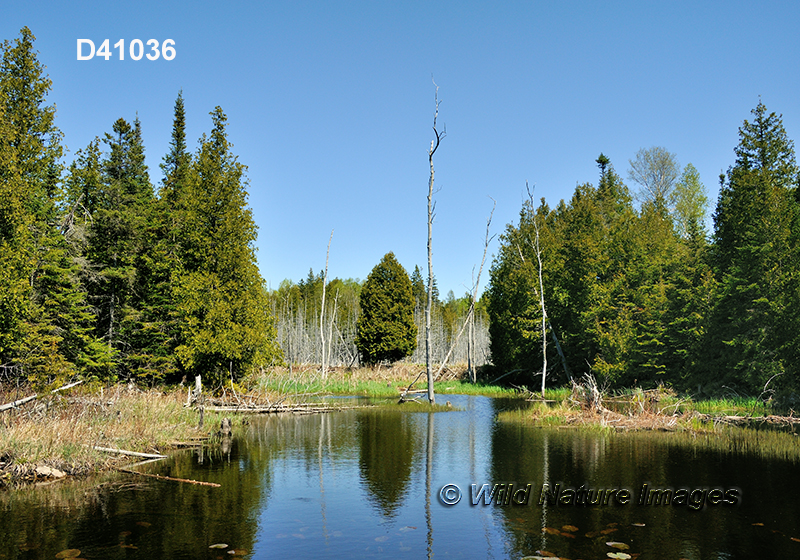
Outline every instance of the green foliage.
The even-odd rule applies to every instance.
[[[0,44],[0,269],[0,363],[22,365],[28,379],[41,385],[79,373],[97,379],[129,378],[149,383],[175,379],[186,369],[223,377],[240,375],[247,367],[280,359],[266,293],[254,257],[255,226],[246,203],[242,167],[229,152],[224,130],[225,117],[218,108],[214,113],[214,130],[193,161],[185,142],[185,116],[182,94],[177,97],[170,149],[161,168],[166,175],[157,199],[145,163],[140,122],[118,119],[103,140],[107,150],[103,154],[99,138],[77,153],[62,184],[62,135],[54,123],[55,107],[45,104],[51,85],[33,48],[34,36],[24,27],[18,40]]]
[[[739,132],[740,142],[735,151],[737,158],[723,181],[714,218],[715,224],[713,262],[720,285],[711,320],[708,339],[709,359],[704,369],[704,379],[747,391],[760,391],[774,376],[782,376],[772,386],[791,386],[797,383],[797,305],[798,220],[797,187],[798,171],[792,142],[788,138],[780,117],[760,103],[753,111],[754,122],[745,121]]]
[[[392,252],[385,255],[379,264],[373,268],[363,286],[360,298],[361,315],[358,321],[358,334],[356,338],[356,345],[365,363],[372,364],[383,361],[393,362],[411,354],[415,350],[417,330],[413,314],[415,305],[410,280],[405,270],[397,261]]]
[[[675,229],[683,239],[691,238],[693,229],[696,233],[705,232],[704,220],[707,213],[708,199],[705,188],[700,179],[699,174],[695,167],[690,163],[685,168],[675,187],[673,216]]]
[[[61,134],[55,125],[55,107],[45,104],[51,85],[33,48],[34,37],[28,28],[22,28],[21,37],[13,43],[3,42],[0,69],[0,190],[0,234],[0,266],[4,272],[0,288],[0,357],[3,363],[14,362],[23,366],[28,379],[36,384],[44,385],[91,368],[101,368],[108,356],[99,349],[91,333],[93,319],[77,275],[75,248],[65,238],[74,222],[59,218],[57,202],[61,178]]]
[[[213,383],[222,383],[227,377],[238,378],[252,367],[281,360],[280,351],[275,344],[276,333],[265,290],[256,262],[253,244],[257,236],[251,210],[247,206],[244,179],[245,168],[231,152],[225,129],[226,116],[218,106],[212,113],[213,127],[210,137],[203,137],[197,156],[191,167],[186,187],[191,206],[187,205],[183,267],[176,276],[177,309],[181,326],[181,344],[175,349],[183,367],[190,372],[202,374]]]
[[[646,201],[638,215],[633,208],[630,194],[605,155],[598,158],[601,175],[598,186],[579,185],[569,203],[562,201],[553,211],[543,202],[535,211],[530,201],[523,206],[518,225],[510,225],[501,239],[499,253],[492,266],[488,303],[493,363],[502,371],[521,370],[525,384],[532,382],[531,375],[541,370],[541,312],[538,289],[538,264],[534,244],[534,219],[538,222],[543,264],[544,295],[550,326],[558,336],[570,372],[591,370],[607,383],[617,385],[634,383],[655,384],[686,364],[688,348],[695,344],[702,315],[697,313],[687,323],[683,314],[696,303],[694,288],[703,276],[697,262],[701,249],[695,248],[693,258],[689,259],[689,244],[680,240],[664,205]],[[555,382],[567,380],[554,344],[548,344],[548,363],[557,365],[548,373]],[[696,232],[690,241],[699,247],[702,238]]]

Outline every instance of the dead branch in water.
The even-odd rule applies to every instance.
[[[167,457],[164,455],[158,454],[144,453],[125,450],[114,448],[109,448],[98,446],[93,446],[93,449],[104,452],[120,454],[130,456],[146,458],[151,459],[162,459]]]
[[[162,480],[185,483],[214,487],[221,487],[221,485],[216,483],[171,477],[167,476],[140,472],[125,468],[118,468],[117,470],[121,472]]]

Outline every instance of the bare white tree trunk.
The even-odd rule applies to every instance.
[[[436,87],[435,100],[435,110],[433,122],[433,128],[435,139],[431,141],[431,145],[428,153],[430,169],[429,184],[427,200],[428,219],[427,226],[428,235],[427,240],[428,275],[427,303],[425,312],[426,326],[426,369],[428,388],[427,394],[430,404],[435,404],[434,385],[431,357],[431,347],[432,343],[431,332],[431,311],[433,300],[432,244],[432,226],[435,206],[432,201],[434,180],[434,173],[433,156],[437,149],[444,134],[440,134],[437,129],[437,121],[439,104],[438,93],[438,86],[434,83]]]
[[[547,355],[546,351],[547,341],[546,335],[547,315],[545,305],[543,285],[543,269],[540,246],[538,222],[532,192],[528,187],[527,181],[526,186],[531,204],[531,210],[535,233],[535,239],[534,248],[536,253],[538,264],[539,293],[542,316],[542,343],[543,361],[542,372],[541,395],[544,399],[545,394],[547,367]]]
[[[321,373],[322,379],[326,379],[326,355],[325,340],[324,323],[325,301],[328,272],[329,252],[333,233],[333,229],[330,235],[326,253],[326,258],[325,271],[323,280],[320,316],[320,324],[319,324],[321,344]]]
[[[439,369],[436,374],[436,378],[440,375],[457,344],[465,328],[471,321],[474,316],[474,311],[482,268],[483,268],[488,247],[491,240],[489,236],[489,230],[496,203],[495,203],[487,221],[486,237],[483,255],[476,282],[473,287],[473,292],[471,295],[470,307],[465,320],[455,339],[452,343],[448,352],[442,361]],[[473,380],[475,376],[474,372],[469,372]]]

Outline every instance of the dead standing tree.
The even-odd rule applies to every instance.
[[[544,400],[545,394],[547,368],[546,337],[548,319],[545,304],[543,282],[543,266],[541,252],[538,221],[534,201],[533,194],[526,180],[526,189],[530,203],[530,208],[535,234],[534,240],[531,244],[536,254],[538,266],[538,281],[539,287],[537,295],[540,301],[542,320],[541,330],[542,334],[542,349],[543,357],[541,395]],[[553,338],[567,376],[571,379],[571,374],[566,362],[563,352],[554,331],[551,325],[551,334]],[[520,257],[525,260],[520,249]]]
[[[324,322],[325,306],[326,290],[328,275],[328,267],[330,246],[333,234],[333,229],[330,235],[326,253],[326,259],[325,270],[323,279],[320,318],[320,322],[319,326],[320,330],[321,348],[321,373],[322,379],[326,379],[327,370],[326,367],[326,352],[325,341]],[[335,312],[335,305],[334,307],[334,314]]]
[[[494,236],[489,237],[489,231],[496,202],[487,221],[486,235],[483,255],[476,282],[474,283],[470,301],[470,307],[463,324],[455,338],[452,342],[450,348],[441,363],[434,377],[434,381],[442,374],[451,355],[455,349],[461,336],[468,325],[471,329],[474,322],[475,305],[477,298],[477,293],[481,274],[489,244]],[[472,368],[469,354],[468,356],[469,372],[473,383],[476,382],[476,373]],[[472,336],[472,331],[469,336]]]
[[[434,140],[432,140],[428,154],[430,169],[427,203],[428,218],[427,225],[427,248],[428,270],[427,301],[425,312],[426,344],[426,369],[428,388],[427,392],[429,401],[431,405],[435,404],[434,384],[431,355],[432,338],[431,333],[431,311],[433,303],[432,243],[432,227],[435,205],[433,201],[434,172],[433,157],[446,133],[446,129],[439,133],[437,128],[438,108],[439,110],[438,87],[434,80],[435,92],[435,109],[433,121]]]

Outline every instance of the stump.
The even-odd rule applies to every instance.
[[[230,437],[232,433],[232,423],[230,418],[224,418],[221,423],[220,431],[221,437]]]

